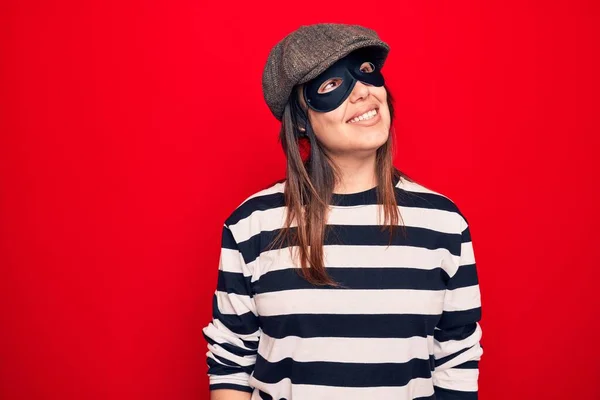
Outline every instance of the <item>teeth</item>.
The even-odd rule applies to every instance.
[[[368,120],[372,118],[376,115],[377,115],[377,111],[374,109],[350,120],[349,122],[351,123],[360,122],[358,121]]]

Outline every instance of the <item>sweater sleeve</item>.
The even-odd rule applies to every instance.
[[[467,221],[461,215],[461,234],[460,253],[458,257],[453,257],[457,266],[456,271],[448,280],[445,296],[443,312],[440,320],[434,331],[434,350],[435,368],[433,374],[433,383],[437,400],[476,400],[478,396],[479,361],[483,351],[480,342],[482,332],[479,322],[481,318],[481,300],[473,248],[470,232]]]
[[[203,330],[203,335],[208,344],[207,361],[210,390],[221,389],[232,389],[251,393],[253,389],[248,382],[256,361],[260,331],[256,308],[250,285],[252,272],[245,262],[239,247],[229,227],[225,224],[222,233],[222,241],[218,273],[217,287],[213,297],[213,319]]]

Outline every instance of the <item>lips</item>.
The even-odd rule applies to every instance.
[[[349,118],[346,122],[347,123],[348,123],[353,119],[365,113],[373,110],[377,110],[378,113],[379,107],[375,105],[371,105],[359,111]]]
[[[381,116],[379,112],[377,112],[373,117],[361,120],[354,120],[355,122],[351,121],[347,123],[355,127],[369,127],[373,126],[377,124],[381,121]]]

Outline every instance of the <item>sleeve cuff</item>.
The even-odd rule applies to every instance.
[[[478,391],[473,392],[469,392],[453,390],[439,387],[434,385],[435,396],[436,400],[478,400]]]
[[[217,383],[213,384],[209,384],[209,390],[226,389],[241,391],[249,393],[251,393],[255,390],[251,387],[237,384],[229,383]]]

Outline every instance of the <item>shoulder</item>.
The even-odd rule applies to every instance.
[[[262,189],[256,191],[248,195],[233,209],[225,220],[225,224],[234,234],[238,239],[243,240],[248,238],[258,233],[262,230],[267,229],[265,225],[261,222],[266,218],[275,214],[281,214],[281,209],[285,206],[284,195],[284,181],[277,181]]]
[[[466,217],[455,201],[445,193],[434,189],[429,186],[415,180],[402,177],[396,185],[397,192],[398,204],[409,209],[416,208],[422,210],[421,215],[430,220],[428,225],[438,228],[449,233],[460,233],[466,227],[467,223]]]

